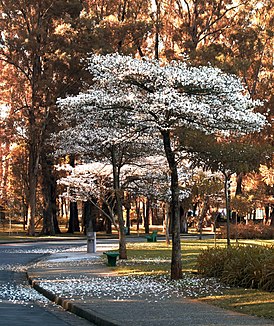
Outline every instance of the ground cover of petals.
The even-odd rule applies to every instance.
[[[49,302],[47,298],[40,294],[32,288],[27,284],[19,285],[12,283],[9,283],[5,284],[1,284],[0,287],[0,303],[6,301],[10,303],[26,305],[30,305],[34,302],[39,303],[45,305]]]
[[[73,298],[83,300],[94,298],[116,300],[127,300],[139,298],[141,297],[146,300],[155,302],[176,297],[186,297],[195,298],[203,296],[221,295],[226,287],[214,278],[203,278],[191,273],[184,273],[183,278],[177,281],[171,281],[169,274],[154,274],[152,270],[152,274],[119,276],[114,273],[110,276],[96,277],[92,275],[89,277],[88,273],[76,277],[72,274],[59,275],[54,279],[48,280],[36,279],[43,288],[58,295],[58,296],[69,299]],[[96,270],[96,267],[105,266],[106,262],[105,257],[97,257],[97,259],[86,260],[81,259],[77,260],[53,260],[40,262],[32,267],[67,270],[65,266],[75,268],[81,270],[81,267],[88,267],[84,270],[92,270],[92,264]],[[130,265],[135,266],[139,264],[150,264],[151,266],[166,263],[167,259],[160,257],[153,258],[138,257],[124,261],[122,260],[118,261],[118,265]]]
[[[202,296],[219,295],[223,294],[224,286],[214,279],[201,278],[194,275],[184,274],[184,277],[178,281],[171,281],[168,275],[156,276],[147,275],[137,276],[117,276],[90,278],[85,276],[78,278],[68,277],[49,282],[39,281],[40,286],[64,298],[77,298],[84,301],[88,298],[102,298],[116,300],[128,300],[142,297],[146,300],[155,302],[176,297],[189,297],[194,298]]]
[[[28,284],[27,280],[22,281],[22,284],[17,284],[14,282],[0,283],[0,304],[3,302],[7,302],[17,304],[27,305],[31,305],[35,302],[43,305],[47,305],[49,303],[48,299],[39,293]],[[36,253],[47,254],[60,253],[65,251],[72,252],[82,250],[81,247],[77,246],[70,247],[64,246],[60,246],[53,248],[49,248],[17,249],[9,248],[5,250],[2,250],[2,252],[16,254],[25,253],[23,254],[30,253],[28,254]],[[0,264],[0,271],[7,272],[12,272],[16,274],[25,273],[29,267],[29,265],[15,264]]]
[[[53,248],[34,248],[28,249],[24,248],[20,249],[16,248],[15,249],[11,248],[5,249],[7,250],[2,250],[3,253],[25,253],[23,254],[31,253],[50,254],[66,252],[73,252],[77,251],[77,252],[81,251],[86,252],[86,246],[80,245],[78,246],[57,246]]]

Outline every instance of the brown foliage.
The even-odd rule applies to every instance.
[[[269,225],[266,225],[261,223],[257,224],[252,222],[250,222],[247,224],[242,223],[235,225],[237,224],[232,224],[230,230],[231,228],[231,238],[234,239],[238,238],[239,239],[274,239],[274,227]],[[226,238],[226,228],[222,228],[221,231],[220,237],[222,238]]]

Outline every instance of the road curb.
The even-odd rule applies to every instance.
[[[99,326],[120,326],[120,324],[116,321],[111,321],[104,317],[91,310],[86,310],[84,309],[79,305],[67,299],[62,298],[51,292],[45,289],[39,285],[40,282],[32,278],[27,271],[27,278],[30,285],[38,292],[47,298],[51,301],[61,306],[66,310],[79,316]]]

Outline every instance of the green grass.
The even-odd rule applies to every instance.
[[[224,294],[220,296],[213,296],[201,298],[199,300],[204,302],[218,306],[222,308],[232,310],[251,315],[255,315],[261,317],[272,319],[274,319],[274,293],[270,293],[257,290],[249,289],[244,289],[239,288],[233,289],[226,290]]]
[[[10,233],[6,232],[0,232],[0,242],[10,242],[29,241],[50,240],[57,240],[65,238],[86,239],[86,238],[83,234],[79,233],[71,234],[65,233],[59,234],[55,236],[41,236],[37,234],[36,236],[28,236],[25,231],[17,231],[19,232],[14,232]]]

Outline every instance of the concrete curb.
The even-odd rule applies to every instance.
[[[116,321],[115,320],[111,321],[107,319],[107,318],[100,315],[90,309],[86,310],[81,307],[80,305],[76,304],[69,300],[58,296],[51,292],[43,288],[39,285],[39,281],[36,280],[29,276],[28,271],[27,273],[27,278],[30,285],[38,292],[47,298],[51,301],[63,307],[64,309],[69,311],[99,326],[120,326],[120,324]]]

